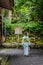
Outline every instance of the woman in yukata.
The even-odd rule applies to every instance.
[[[25,33],[22,39],[22,44],[24,48],[24,56],[28,56],[29,54],[29,49],[30,41],[28,36],[26,32]]]

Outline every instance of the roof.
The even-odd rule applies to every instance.
[[[0,0],[0,7],[7,9],[12,10],[12,8],[14,5],[14,0]]]

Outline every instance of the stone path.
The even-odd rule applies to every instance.
[[[23,55],[23,50],[19,49],[0,49],[0,55]],[[43,52],[43,50],[39,49],[31,49],[30,52],[30,54],[37,54],[35,55],[39,54],[42,54]]]
[[[17,55],[18,53],[18,55],[22,54],[23,51],[18,49],[1,49],[0,51],[0,55],[8,55],[12,56],[13,55]]]
[[[29,57],[25,57],[22,55],[18,55],[20,54],[13,56],[9,57],[9,65],[43,65],[43,50],[39,50],[36,49],[32,50],[31,49]]]
[[[13,56],[9,58],[9,65],[43,65],[43,56],[37,55],[33,55],[32,57],[32,55],[28,57],[25,57],[21,55],[22,56]]]
[[[0,55],[9,55],[9,65],[43,65],[43,49],[32,49],[31,48],[30,53],[29,57],[24,57],[23,54],[23,50],[17,49],[5,49],[3,50],[4,49],[0,50]]]

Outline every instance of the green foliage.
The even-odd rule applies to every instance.
[[[14,22],[15,23],[15,26],[21,26],[23,28],[23,31],[27,31],[30,30],[30,32],[34,33],[34,34],[36,34],[36,35],[43,35],[42,31],[43,32],[42,30],[43,30],[43,22],[42,21],[43,21],[43,8],[42,5],[43,5],[43,0],[40,0],[40,1],[39,0],[22,0],[22,1],[21,0],[15,0],[15,5],[13,9],[13,16],[14,16],[14,18],[16,18],[16,23]],[[15,21],[15,20],[14,21]]]
[[[11,22],[9,22],[9,19],[6,19],[6,25],[7,33],[11,34],[15,32],[14,31],[15,27],[20,26],[23,28],[23,32],[28,31],[29,31],[35,35],[40,36],[42,39],[43,33],[43,0],[14,0],[14,2],[15,6],[13,7],[12,18]],[[4,12],[5,14],[6,16],[6,12]]]

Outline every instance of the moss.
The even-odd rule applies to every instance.
[[[8,61],[7,63],[6,61],[6,65],[9,65]]]
[[[24,47],[22,45],[18,44],[19,45],[15,45],[14,48],[22,49]]]
[[[7,56],[6,58],[5,65],[9,65],[8,58]]]
[[[2,59],[0,56],[0,65],[1,65]]]

